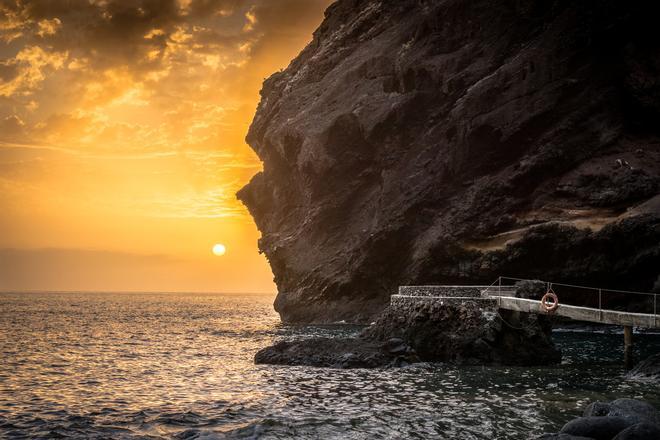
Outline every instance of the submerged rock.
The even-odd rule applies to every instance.
[[[632,380],[653,380],[655,381],[660,380],[660,352],[644,360],[634,367],[631,371],[627,373],[626,378]]]
[[[640,290],[650,289],[660,272],[660,125],[656,124],[660,113],[660,36],[655,2],[525,0],[493,4],[488,0],[423,1],[339,0],[327,10],[325,19],[304,51],[285,69],[266,80],[247,140],[265,166],[239,194],[263,235],[258,244],[270,262],[279,291],[275,306],[285,322],[371,322],[385,307],[398,285],[492,282],[500,273]]]
[[[621,398],[611,402],[594,402],[585,409],[582,416],[566,423],[558,434],[546,434],[537,438],[537,440],[570,440],[578,438],[587,438],[595,440],[655,440],[660,439],[660,414],[655,407],[646,402],[634,399]]]

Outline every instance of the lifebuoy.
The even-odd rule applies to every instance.
[[[546,312],[551,313],[555,311],[559,306],[558,298],[556,294],[552,291],[548,291],[541,299],[541,306]]]

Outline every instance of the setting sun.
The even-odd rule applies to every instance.
[[[226,246],[222,244],[215,244],[213,247],[212,251],[214,255],[218,256],[222,256],[225,255],[226,251]]]
[[[286,9],[281,2],[250,0],[212,2],[193,0],[153,2],[94,1],[78,0],[72,2],[0,2],[0,251],[0,290],[242,291],[272,294],[275,290],[271,269],[256,247],[260,234],[248,212],[234,194],[262,169],[262,163],[244,140],[258,103],[263,80],[286,65],[307,45],[331,0],[294,0]],[[217,235],[235,238],[237,245],[230,244],[232,259],[219,266],[207,240]]]

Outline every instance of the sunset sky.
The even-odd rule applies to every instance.
[[[80,0],[0,0],[0,290],[129,290],[275,292],[270,268],[257,250],[258,230],[235,194],[262,165],[243,140],[255,110],[262,81],[273,72],[286,66],[310,39],[331,0],[180,0],[176,1]],[[215,243],[227,245],[224,257],[211,253]]]

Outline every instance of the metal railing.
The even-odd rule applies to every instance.
[[[563,304],[592,308],[600,310],[602,316],[602,310],[609,310],[636,313],[646,313],[654,315],[654,323],[657,323],[658,309],[658,298],[659,294],[655,293],[601,288],[529,279],[501,276],[482,292],[491,296],[514,296],[523,283],[536,283],[539,287],[543,286],[543,291],[539,290],[539,301],[544,293],[551,290],[557,294]],[[633,295],[635,300],[631,300]]]

